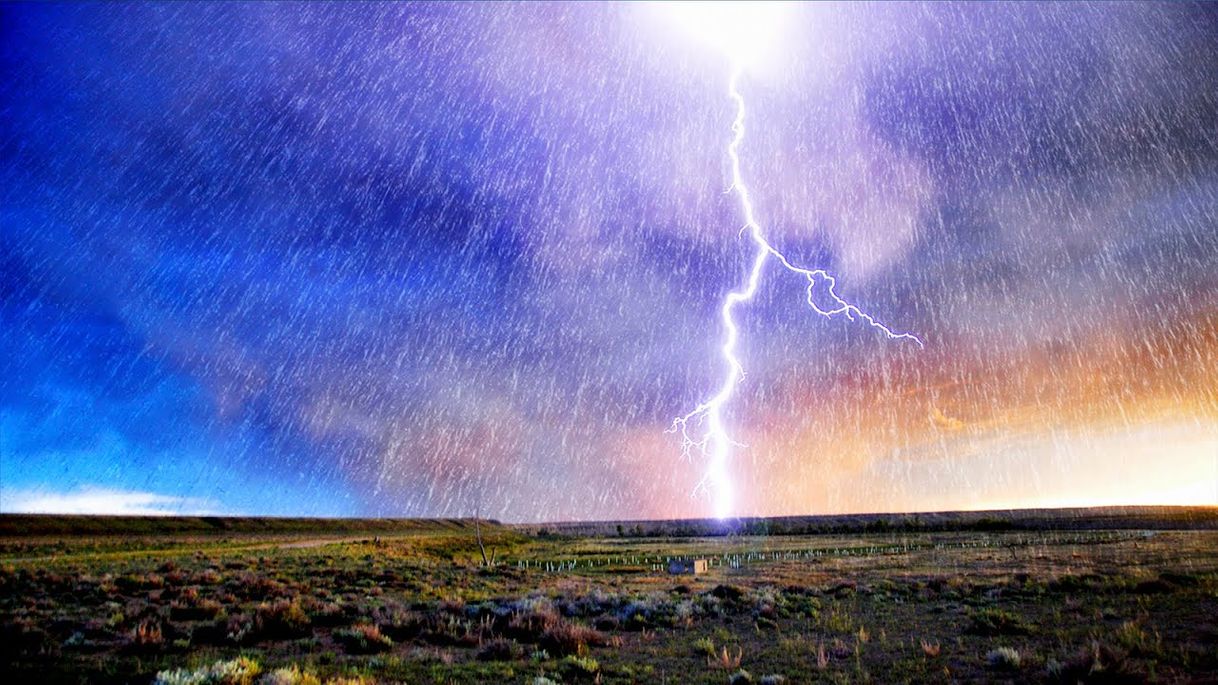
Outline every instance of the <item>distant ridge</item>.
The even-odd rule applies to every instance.
[[[505,528],[532,535],[623,537],[691,537],[695,536],[980,531],[1095,530],[1218,530],[1218,506],[1122,506],[1114,507],[795,516],[710,519],[587,521],[515,524],[484,520],[484,530]],[[0,514],[0,537],[140,535],[189,535],[214,536],[271,535],[290,536],[323,534],[382,535],[472,531],[474,519],[159,516],[64,515],[42,514]]]
[[[711,519],[592,521],[576,521],[511,525],[517,530],[535,535],[592,536],[662,536],[675,537],[741,535],[781,535],[804,534],[960,531],[1047,530],[1218,530],[1218,506],[1114,506],[1112,507],[892,513],[766,517],[745,517],[721,520]]]
[[[0,514],[0,537],[140,535],[203,535],[207,536],[260,535],[368,534],[375,535],[465,531],[474,527],[473,519],[354,518],[168,516],[59,515],[48,514]],[[499,528],[498,522],[490,521],[482,525]]]

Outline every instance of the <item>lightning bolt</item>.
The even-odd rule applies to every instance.
[[[724,333],[720,352],[726,367],[726,374],[717,393],[685,415],[675,419],[669,432],[680,435],[682,455],[690,459],[696,451],[708,462],[707,471],[695,491],[709,490],[712,497],[716,517],[725,518],[731,514],[734,493],[727,466],[732,446],[740,446],[730,438],[723,417],[723,411],[746,373],[736,354],[739,332],[733,313],[737,305],[751,301],[757,291],[765,264],[773,258],[786,270],[807,280],[807,304],[815,313],[827,318],[843,316],[850,321],[860,321],[879,331],[888,338],[910,340],[922,347],[922,341],[913,334],[895,331],[836,294],[836,279],[824,269],[806,269],[793,264],[767,240],[756,218],[748,189],[742,178],[739,150],[745,135],[746,104],[737,86],[744,68],[739,64],[733,66],[727,91],[737,107],[736,117],[732,125],[733,137],[727,148],[733,182],[728,191],[737,194],[745,222],[739,233],[748,232],[755,252],[746,280],[739,288],[728,293],[722,302],[720,313]],[[823,284],[821,298],[824,304],[818,303],[816,293],[818,284]]]

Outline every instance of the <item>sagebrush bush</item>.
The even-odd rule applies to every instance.
[[[257,685],[321,685],[321,680],[313,673],[302,670],[295,664],[290,667],[277,669],[266,674],[258,680]]]
[[[220,661],[195,669],[177,669],[158,672],[153,685],[253,685],[255,678],[262,672],[259,663],[246,657],[239,657],[232,660]]]
[[[270,604],[264,603],[257,608],[254,619],[254,629],[260,639],[288,639],[306,636],[310,633],[311,622],[298,601],[278,600]]]
[[[384,634],[397,641],[403,641],[415,638],[424,632],[428,624],[426,617],[416,611],[408,610],[396,605],[390,605],[378,608],[373,612],[373,619]]]
[[[359,624],[346,629],[341,629],[334,632],[334,637],[349,653],[358,654],[369,654],[387,651],[393,647],[394,643],[390,638],[382,634],[377,626],[369,624]]]
[[[730,675],[728,681],[729,685],[748,685],[754,682],[752,676],[746,669],[740,669]]]
[[[216,619],[224,610],[224,606],[219,602],[213,599],[184,596],[181,601],[175,601],[170,604],[170,618],[179,621],[195,621]]]
[[[510,661],[523,657],[523,648],[517,643],[507,638],[495,638],[484,643],[477,652],[477,659],[485,661]]]
[[[1018,651],[1009,647],[999,647],[987,653],[986,658],[987,663],[991,668],[1001,670],[1015,670],[1019,668],[1021,663],[1021,658]]]
[[[538,642],[544,634],[560,622],[560,617],[553,605],[548,603],[533,603],[520,609],[511,615],[505,632],[510,636],[525,642]]]

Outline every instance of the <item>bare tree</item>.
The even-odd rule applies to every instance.
[[[493,547],[489,559],[488,558],[485,546],[482,538],[480,526],[480,506],[476,511],[474,520],[475,524],[475,531],[477,543],[479,547],[481,555],[483,567],[490,567],[494,565],[497,550]]]

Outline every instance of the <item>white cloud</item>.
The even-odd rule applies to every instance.
[[[222,513],[215,502],[201,498],[181,497],[145,492],[112,489],[93,486],[84,486],[68,492],[56,492],[44,489],[26,489],[22,490],[0,489],[0,511],[7,513],[75,514],[133,515],[217,515]]]

